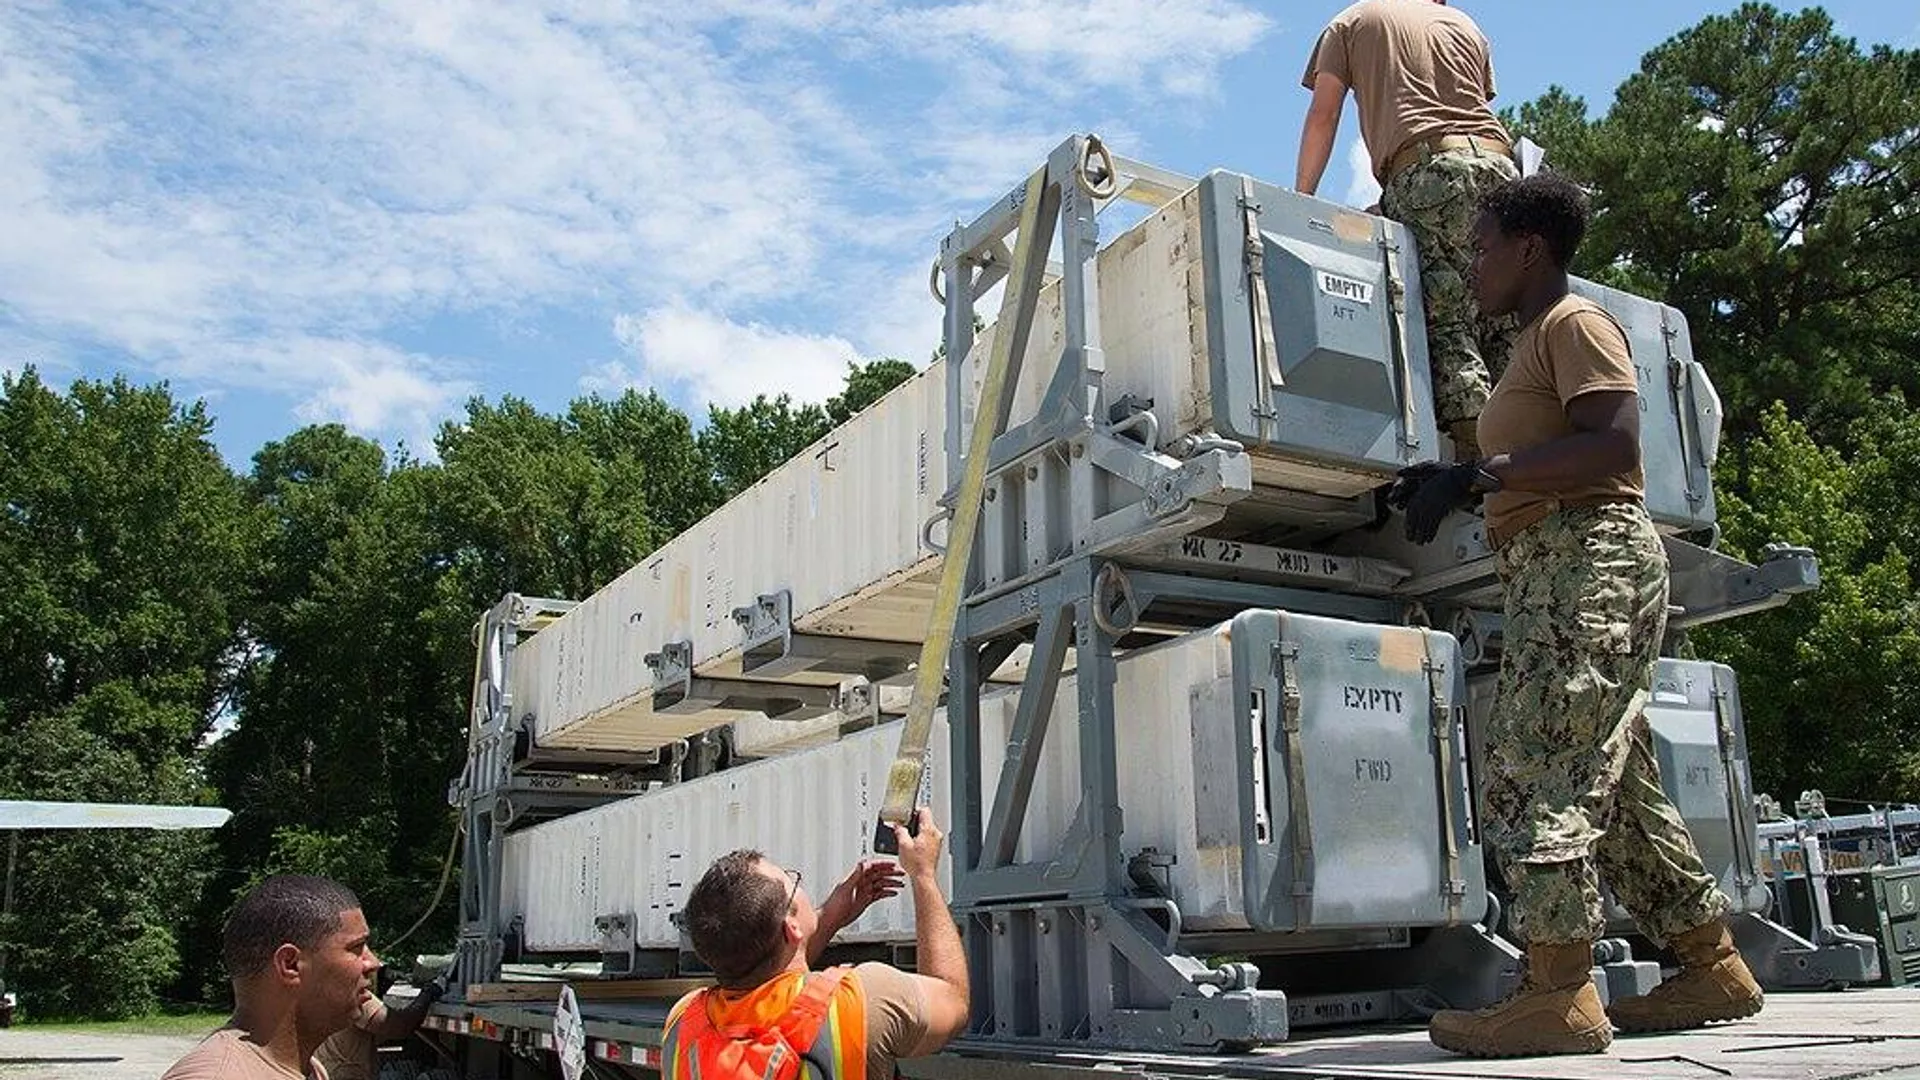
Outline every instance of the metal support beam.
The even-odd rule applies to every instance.
[[[1821,941],[1812,941],[1759,915],[1746,914],[1732,917],[1727,922],[1743,957],[1763,986],[1769,989],[1820,989],[1861,985],[1878,980],[1881,969],[1877,945],[1874,938],[1828,927]]]
[[[659,749],[643,751],[616,751],[542,746],[523,738],[515,764],[516,772],[538,771],[549,773],[606,773],[637,774],[669,764],[672,754]]]
[[[760,679],[785,679],[804,672],[813,672],[859,676],[875,682],[894,677],[906,671],[918,657],[919,647],[911,643],[840,637],[789,631],[783,638],[780,651],[768,649],[742,656],[742,673]]]
[[[1208,447],[1185,462],[1158,452],[1155,419],[1138,407],[1108,409],[1099,336],[1097,211],[1115,197],[1172,198],[1181,178],[1141,170],[1128,178],[1097,139],[1075,137],[1049,156],[1041,217],[1060,228],[1063,345],[1044,402],[1032,417],[1009,427],[1012,394],[985,395],[970,416],[965,356],[972,343],[972,277],[1036,198],[1031,183],[950,236],[943,248],[949,373],[949,477],[983,468],[981,528],[976,542],[961,536],[948,550],[967,565],[965,598],[954,613],[948,698],[954,801],[954,895],[975,967],[976,1029],[990,1037],[1100,1045],[1146,1044],[1171,1032],[1176,1045],[1203,1046],[1282,1039],[1286,1023],[1283,997],[1240,989],[1228,995],[1205,965],[1177,953],[1178,913],[1164,930],[1147,934],[1122,853],[1113,698],[1120,598],[1125,576],[1104,561],[1107,555],[1165,543],[1223,518],[1227,506],[1252,492],[1251,461],[1236,447]],[[1079,808],[1044,864],[1015,863],[1070,646],[1076,671],[1072,715],[1082,779]],[[1034,645],[1002,767],[987,805],[979,732],[984,653],[1000,656],[1032,629]],[[1004,348],[1021,357],[1036,304],[1030,215],[1020,222],[1022,260],[1016,258],[996,338],[995,367]],[[972,499],[963,486],[944,500],[961,514]]]
[[[787,589],[759,596],[754,604],[736,608],[731,614],[744,633],[740,660],[741,674],[761,679],[785,679],[804,672],[821,672],[864,676],[874,681],[901,674],[919,655],[919,646],[915,643],[870,640],[808,633],[794,629],[791,594]]]
[[[929,617],[909,711],[901,729],[900,748],[888,776],[874,839],[877,851],[891,848],[891,827],[910,824],[923,777],[933,717],[952,645],[958,608],[973,572],[991,440],[1007,426],[1037,303],[1040,279],[1063,196],[1074,182],[1051,163],[1030,176],[1019,197],[1018,236],[999,326],[977,406],[980,415],[959,418],[967,431],[965,457],[951,456],[961,448],[957,440],[950,443],[950,474],[962,477],[949,528],[948,548]],[[965,364],[957,356],[949,367],[950,411],[968,388],[961,376]]]
[[[1117,193],[1105,202],[1121,199],[1152,207],[1161,206],[1178,198],[1198,183],[1195,178],[1114,154],[1112,161],[1119,180]]]
[[[1377,623],[1398,623],[1403,607],[1399,600],[1185,576],[1145,570],[1129,570],[1128,575],[1144,623],[1160,624],[1184,611],[1193,613],[1190,617],[1175,624],[1211,625],[1242,610],[1256,607],[1281,609]]]
[[[1042,614],[1028,675],[1023,683],[1012,731],[1009,738],[979,864],[981,870],[1002,867],[1011,864],[1020,832],[1023,827],[1042,750],[1052,716],[1054,703],[1068,647],[1072,640],[1073,619],[1069,610],[1061,608]]]
[[[847,691],[841,687],[769,682],[755,680],[691,676],[663,690],[655,689],[654,711],[669,714],[690,714],[713,710],[763,713],[772,719],[790,721],[810,720],[840,710],[851,703]]]
[[[1351,591],[1368,595],[1388,595],[1412,574],[1408,568],[1381,559],[1274,547],[1237,540],[1187,536],[1166,544],[1134,552],[1130,560],[1184,572],[1205,574],[1230,580]]]
[[[1767,547],[1758,566],[1668,536],[1664,541],[1672,571],[1671,602],[1681,610],[1669,619],[1670,628],[1684,629],[1767,610],[1786,604],[1793,597],[1819,588],[1818,565],[1811,550],[1778,544]]]

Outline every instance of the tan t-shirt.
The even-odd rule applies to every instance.
[[[225,1026],[210,1035],[163,1074],[160,1080],[331,1080],[325,1068],[316,1061],[311,1062],[305,1075],[287,1069],[267,1056],[265,1048],[249,1040],[240,1029]]]
[[[1627,335],[1610,313],[1590,300],[1568,294],[1519,332],[1507,367],[1479,418],[1478,433],[1482,451],[1490,456],[1520,451],[1574,434],[1566,405],[1580,395],[1600,391],[1639,391]],[[1637,464],[1631,471],[1614,474],[1592,484],[1553,494],[1504,490],[1486,496],[1485,509],[1489,537],[1497,546],[1562,506],[1644,499],[1644,470]]]
[[[329,1080],[377,1080],[377,1046],[372,1031],[383,1018],[386,1007],[381,998],[370,996],[362,1005],[352,1025],[336,1033],[323,1043],[315,1053],[315,1061],[325,1067]]]
[[[853,971],[866,994],[867,1040],[867,1080],[889,1080],[894,1076],[896,1059],[914,1056],[928,1034],[928,1018],[925,998],[916,977],[885,964],[871,962],[858,965]]]
[[[1388,166],[1400,150],[1418,140],[1447,135],[1484,137],[1510,143],[1510,136],[1489,105],[1496,91],[1488,41],[1470,17],[1454,8],[1427,0],[1360,0],[1337,15],[1319,37],[1303,77],[1303,85],[1312,90],[1321,72],[1335,76],[1352,89],[1357,101],[1362,135],[1371,156],[1375,175],[1384,183]]]

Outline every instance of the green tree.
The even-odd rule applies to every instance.
[[[840,425],[915,375],[917,370],[907,361],[890,358],[882,358],[863,365],[849,363],[844,392],[829,399],[824,407],[829,419],[833,425]]]
[[[651,530],[645,541],[647,551],[689,528],[718,504],[713,479],[703,460],[688,416],[652,390],[642,393],[630,390],[611,400],[595,396],[574,400],[567,412],[567,424],[578,433],[587,454],[595,461],[611,463],[636,458],[642,470],[640,489]]]
[[[77,382],[63,395],[30,371],[0,381],[0,572],[8,583],[0,596],[0,796],[90,801],[196,803],[208,794],[195,762],[199,742],[228,705],[240,654],[240,625],[259,532],[239,485],[208,440],[211,421],[201,405],[180,406],[165,385],[138,389],[124,380]],[[182,968],[176,933],[198,899],[206,858],[205,837],[126,833],[35,834],[22,842],[14,908],[1,931],[10,956],[8,978],[38,1013],[124,1015],[152,1010]]]
[[[1508,115],[1515,127],[1548,147],[1551,164],[1594,188],[1597,215],[1582,267],[1678,306],[1688,317],[1696,353],[1715,374],[1735,435],[1751,435],[1769,402],[1783,401],[1821,441],[1834,445],[1879,394],[1896,389],[1913,401],[1920,393],[1920,217],[1920,51],[1877,45],[1866,50],[1835,31],[1831,18],[1819,7],[1786,14],[1770,5],[1749,3],[1728,14],[1711,17],[1649,52],[1602,119],[1589,122],[1584,103],[1558,89]]]
[[[645,434],[647,411],[643,398],[623,417],[614,410],[578,403],[573,413],[590,421],[586,436],[577,422],[540,413],[524,401],[508,397],[495,406],[478,400],[469,403],[464,424],[445,424],[436,442],[442,462],[438,495],[443,525],[451,542],[456,593],[470,599],[516,591],[532,595],[583,598],[625,570],[665,538],[647,515],[645,456],[651,446],[617,430],[623,422]],[[683,463],[665,463],[662,476],[690,476]]]
[[[1869,449],[1851,459],[1814,441],[1807,428],[1776,405],[1761,416],[1760,431],[1740,459],[1742,487],[1752,492],[1746,498],[1724,489],[1720,499],[1726,550],[1754,561],[1766,543],[1781,541],[1813,549],[1821,561],[1820,591],[1770,612],[1705,628],[1692,639],[1699,653],[1731,664],[1739,674],[1757,785],[1785,800],[1816,786],[1839,798],[1920,801],[1920,626],[1911,555],[1916,520],[1905,486],[1893,480],[1920,464],[1920,417],[1892,401],[1863,421],[1888,441],[1862,440]]]
[[[709,468],[719,499],[731,498],[827,435],[832,428],[843,423],[915,374],[915,369],[905,361],[887,358],[860,365],[849,363],[843,391],[822,405],[796,405],[787,394],[770,399],[762,394],[748,404],[735,408],[710,407],[707,425],[698,436],[698,446]]]
[[[788,394],[781,394],[771,399],[761,394],[748,404],[734,408],[710,406],[707,424],[699,434],[699,447],[711,470],[715,486],[723,500],[735,496],[827,434],[832,425],[824,409],[818,405],[795,406]]]
[[[236,893],[265,873],[294,870],[329,874],[359,891],[378,940],[391,940],[416,916],[430,894],[452,822],[444,801],[445,782],[457,766],[459,718],[459,665],[444,646],[460,632],[442,624],[442,583],[447,565],[434,506],[439,469],[403,460],[390,467],[379,446],[332,425],[306,428],[256,454],[248,486],[272,520],[251,620],[255,655],[241,686],[238,726],[211,749],[210,767],[236,817],[225,838],[225,871],[201,916],[209,937]]]

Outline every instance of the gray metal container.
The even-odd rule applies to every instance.
[[[1771,897],[1759,873],[1759,845],[1746,738],[1736,678],[1732,668],[1710,662],[1664,659],[1658,663],[1646,715],[1663,788],[1685,821],[1709,873],[1714,875],[1738,912],[1764,913]]]
[[[1382,472],[1443,455],[1435,425],[1423,300],[1415,241],[1405,226],[1228,172],[1213,172],[1199,182],[1214,420],[1220,432],[1257,450],[1357,471]],[[1721,404],[1703,367],[1693,359],[1687,320],[1676,308],[1577,278],[1573,291],[1605,307],[1627,331],[1639,379],[1642,404],[1642,446],[1650,514],[1667,530],[1691,531],[1715,521],[1711,469],[1720,437]],[[1267,317],[1262,325],[1248,254],[1249,206],[1256,224]],[[1265,334],[1272,333],[1272,358],[1264,352]]]
[[[1420,282],[1413,238],[1405,226],[1228,172],[1215,171],[1199,182],[1207,275],[1208,331],[1215,421],[1221,433],[1254,447],[1362,471],[1390,472],[1410,462],[1438,457]],[[1249,210],[1255,222],[1267,307],[1263,321],[1249,267]],[[1264,357],[1263,334],[1271,331],[1275,355]]]
[[[1646,715],[1663,790],[1681,814],[1707,868],[1739,912],[1764,913],[1771,899],[1759,873],[1759,846],[1747,744],[1737,682],[1732,669],[1720,664],[1667,658],[1658,660]],[[1471,691],[1472,741],[1476,776],[1484,775],[1484,729],[1495,698],[1493,675],[1475,678]],[[1609,914],[1624,930],[1629,919],[1615,904]]]
[[[1689,531],[1711,526],[1716,518],[1711,469],[1719,442],[1722,417],[1720,401],[1704,369],[1693,357],[1686,317],[1674,307],[1577,278],[1572,291],[1606,308],[1626,330],[1638,378],[1641,409],[1641,441],[1648,511],[1656,523],[1670,530]]]
[[[1196,772],[1203,777],[1229,759],[1238,765],[1236,801],[1199,799],[1201,837],[1226,825],[1207,806],[1237,804],[1246,918],[1255,930],[1444,925],[1478,920],[1486,911],[1486,885],[1472,809],[1464,723],[1465,682],[1456,642],[1446,633],[1418,628],[1380,626],[1278,611],[1241,614],[1232,625],[1234,693],[1247,706],[1233,732],[1195,731]]]

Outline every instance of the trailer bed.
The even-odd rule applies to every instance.
[[[1304,1030],[1290,1043],[1238,1055],[1176,1055],[1132,1052],[1040,1050],[990,1043],[961,1044],[936,1057],[902,1062],[902,1076],[916,1080],[1111,1080],[1116,1071],[1139,1077],[1280,1079],[1347,1078],[1518,1080],[1694,1080],[1724,1076],[1777,1080],[1846,1080],[1863,1077],[1920,1080],[1920,989],[1877,988],[1840,992],[1773,995],[1763,1013],[1751,1019],[1680,1034],[1617,1037],[1609,1053],[1590,1056],[1483,1061],[1456,1057],[1431,1045],[1422,1026],[1396,1025]],[[582,1002],[591,1060],[657,1069],[660,1033],[669,1001],[593,1001]],[[551,1061],[552,1005],[529,1003],[478,1005],[450,1002],[437,1005],[426,1027],[437,1032],[508,1042]]]

